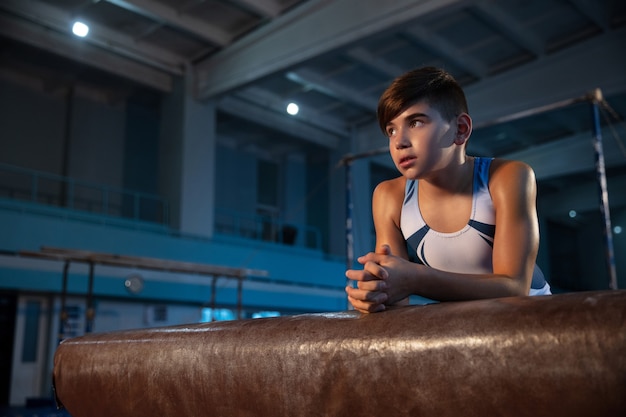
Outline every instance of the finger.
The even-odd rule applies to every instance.
[[[388,275],[387,271],[383,268],[376,264],[372,263],[366,265],[363,270],[346,270],[345,275],[348,279],[356,281],[367,281],[387,279]]]
[[[348,279],[355,281],[361,281],[365,280],[364,276],[366,272],[362,270],[346,270],[345,275]]]
[[[376,292],[383,292],[387,290],[387,285],[386,281],[382,280],[371,280],[367,281],[357,281],[357,288],[365,291]]]
[[[356,311],[357,310],[362,313],[372,313],[384,311],[386,308],[384,304],[375,304],[370,302],[366,302],[350,297],[347,298]]]
[[[390,249],[382,249],[381,247],[380,252],[376,253],[371,252],[358,258],[357,260],[360,264],[364,265],[369,262],[371,262],[379,264],[387,260],[387,257],[391,255]],[[382,253],[382,251],[389,251],[389,253]]]
[[[376,253],[372,252],[370,252],[365,255],[363,255],[357,258],[357,261],[362,264],[366,264],[365,263],[376,259]]]
[[[369,273],[375,279],[377,279],[384,280],[388,278],[388,273],[386,269],[384,268],[379,264],[375,262],[367,262],[364,266],[363,270]]]
[[[378,304],[378,305],[354,299],[348,297],[348,301],[350,302],[354,309],[362,313],[373,313],[383,311],[386,307],[382,304]]]
[[[377,304],[382,304],[388,300],[388,296],[386,293],[378,291],[372,291],[364,290],[360,288],[354,288],[347,285],[345,289],[349,297],[359,301]]]

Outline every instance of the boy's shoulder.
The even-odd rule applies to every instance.
[[[490,171],[491,176],[496,174],[509,177],[512,175],[534,175],[534,172],[531,166],[524,162],[523,161],[498,158],[494,158],[491,164]]]
[[[398,176],[398,177],[382,181],[376,186],[375,191],[377,193],[395,193],[399,191],[403,193],[406,186],[406,178],[402,176]]]
[[[496,157],[492,158],[492,166],[513,165],[523,166],[527,166],[529,165],[524,162],[519,160],[500,158],[501,157]]]
[[[511,190],[518,190],[529,185],[534,185],[536,182],[535,173],[531,166],[522,161],[516,160],[510,160],[497,158],[493,160],[490,168],[489,183],[490,192],[494,193],[498,190],[510,191]]]
[[[380,182],[376,187],[373,194],[373,200],[374,204],[380,204],[387,205],[389,208],[394,207],[401,207],[404,198],[406,182],[406,178],[401,176],[396,178],[391,179]]]

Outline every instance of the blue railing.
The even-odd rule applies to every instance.
[[[169,207],[167,202],[159,196],[93,183],[53,174],[36,171],[4,164],[0,164],[0,197],[92,213],[160,224],[165,225],[169,224]]]
[[[0,163],[0,198],[4,198],[66,209],[76,213],[80,212],[152,223],[169,227],[169,205],[165,200],[157,196],[89,182]],[[309,225],[286,223],[275,216],[255,215],[217,208],[215,216],[215,232],[220,235],[275,243],[318,250],[322,248],[320,230]]]

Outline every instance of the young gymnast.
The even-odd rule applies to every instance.
[[[466,155],[466,146],[472,132],[472,124],[463,90],[450,74],[440,68],[424,67],[409,72],[396,79],[381,96],[378,107],[379,126],[389,139],[389,152],[401,176],[381,183],[375,189],[372,202],[373,217],[376,233],[376,250],[358,258],[363,268],[346,270],[346,277],[356,282],[356,287],[349,285],[345,289],[352,307],[362,312],[380,312],[388,306],[408,303],[408,297],[413,294],[436,300],[465,300],[513,296],[550,294],[550,288],[536,262],[539,240],[538,221],[536,211],[536,183],[533,170],[523,162]]]

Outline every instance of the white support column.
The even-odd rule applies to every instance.
[[[214,220],[215,192],[216,114],[216,104],[214,100],[200,102],[196,100],[191,92],[191,75],[187,74],[185,83],[177,83],[174,91],[164,104],[163,113],[161,160],[162,164],[161,175],[161,187],[171,203],[170,212],[170,224],[184,233],[207,237],[213,236]]]
[[[330,157],[328,169],[329,174],[328,183],[329,213],[329,227],[328,231],[329,235],[328,239],[329,245],[328,250],[331,255],[342,257],[346,256],[346,166],[337,166],[338,162],[350,151],[349,146],[347,141],[342,141],[337,149],[329,152]]]

